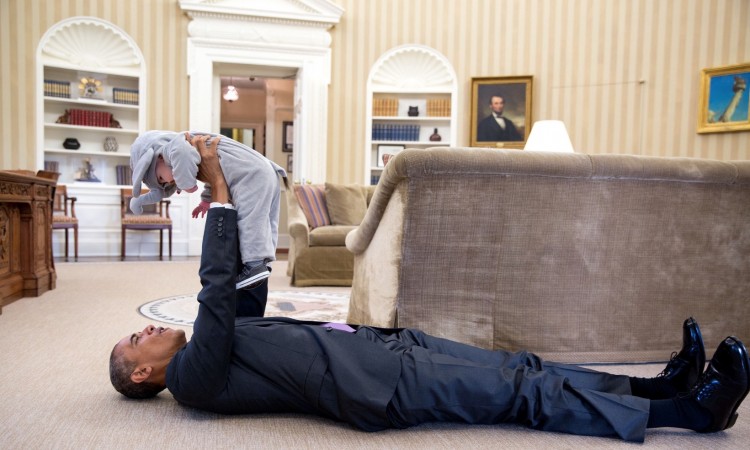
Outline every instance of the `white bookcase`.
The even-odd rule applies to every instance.
[[[77,197],[76,214],[79,220],[79,256],[116,256],[120,254],[121,225],[120,220],[120,188],[131,187],[131,180],[122,185],[117,183],[116,166],[130,166],[130,146],[146,126],[146,69],[142,53],[133,39],[116,26],[99,18],[78,16],[66,19],[53,25],[40,40],[36,56],[36,123],[37,167],[43,170],[45,161],[57,162],[60,175],[58,183],[67,185],[69,194]],[[190,210],[189,199],[185,196],[173,196],[169,214],[173,220],[173,253],[178,256],[187,254]],[[66,110],[85,110],[94,113],[108,113],[122,128],[56,123]],[[127,233],[127,254],[133,256],[158,256],[158,233]],[[97,98],[88,98],[80,92],[79,85],[82,77],[91,77],[101,82],[101,90],[96,93]],[[77,181],[78,174],[87,158],[100,182]],[[53,232],[53,251],[56,256],[64,253],[61,236]],[[104,142],[107,137],[114,137],[118,145],[117,151],[105,151]],[[75,150],[63,148],[63,142],[68,138],[75,138],[81,145]],[[128,90],[125,96],[115,95],[114,89]],[[50,89],[49,81],[55,81],[55,89]]]
[[[425,148],[437,146],[455,146],[457,141],[457,82],[455,72],[449,61],[440,53],[429,47],[418,45],[405,45],[392,49],[381,56],[371,69],[367,84],[365,163],[364,184],[376,184],[384,167],[383,154],[394,154],[403,148]],[[439,141],[429,139],[436,133],[441,137]]]
[[[44,162],[57,163],[61,184],[76,183],[85,160],[89,161],[101,186],[118,186],[116,166],[121,165],[129,166],[130,145],[145,128],[145,68],[141,52],[130,37],[110,23],[91,17],[73,17],[52,27],[40,41],[37,58],[37,158],[39,169],[44,168]],[[91,116],[106,114],[119,123],[119,128],[89,120],[85,124],[58,123],[66,111],[82,111]],[[83,77],[97,79],[101,84],[93,99],[86,96],[79,88]],[[81,146],[77,149],[65,149],[62,143],[67,139],[76,139]],[[117,143],[117,151],[105,151],[104,142],[108,137]],[[54,83],[55,89],[50,89],[50,82]],[[123,90],[129,93],[123,96]]]

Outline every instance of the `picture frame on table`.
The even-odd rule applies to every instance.
[[[701,74],[697,133],[709,133],[743,131],[750,130],[750,92],[747,87],[750,82],[750,63],[740,64],[702,69]]]
[[[282,152],[293,152],[293,144],[294,130],[294,126],[292,121],[283,121],[282,130]]]
[[[494,77],[476,77],[471,79],[471,115],[470,143],[472,147],[511,148],[522,149],[531,130],[532,120],[533,75],[528,75],[522,76]]]
[[[389,159],[405,149],[405,145],[378,145],[377,163],[377,167],[385,167],[385,166]]]

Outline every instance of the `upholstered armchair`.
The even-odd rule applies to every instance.
[[[346,234],[358,226],[364,216],[374,188],[370,186],[344,185],[326,183],[317,185],[296,185],[290,190],[286,190],[286,197],[290,243],[287,274],[291,277],[291,283],[295,286],[351,286],[354,255],[345,247]]]

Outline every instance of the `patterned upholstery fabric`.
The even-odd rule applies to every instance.
[[[122,219],[122,223],[127,224],[169,224],[172,222],[170,218],[163,217],[158,215],[126,215]]]
[[[56,223],[77,223],[78,219],[74,217],[66,216],[65,216],[61,214],[57,214],[53,215],[53,222]]]
[[[295,193],[303,212],[311,229],[331,224],[325,197],[325,188],[321,185],[300,185],[295,187]]]

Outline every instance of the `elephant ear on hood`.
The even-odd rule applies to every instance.
[[[177,187],[171,187],[168,192],[159,184],[156,175],[156,160],[161,153],[163,146],[177,133],[160,131],[149,131],[138,137],[131,146],[131,162],[133,189],[133,197],[130,203],[130,207],[134,214],[142,214],[142,206],[159,202],[163,198],[172,194]],[[141,196],[141,186],[143,182],[150,190],[146,195]]]

